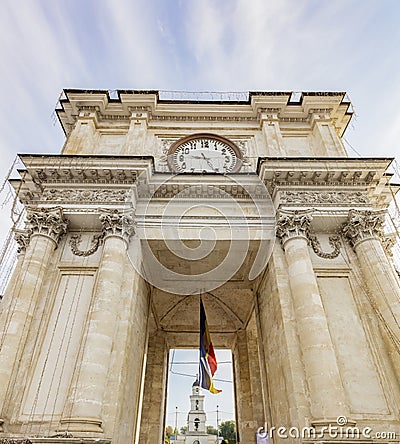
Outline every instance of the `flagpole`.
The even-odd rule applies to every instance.
[[[177,440],[177,435],[178,431],[177,428],[178,420],[177,422],[178,414],[178,406],[176,406],[175,419],[175,443]]]
[[[219,406],[218,404],[217,406],[217,411],[216,409],[217,417],[217,441],[219,444],[219,414],[218,416],[219,412],[218,410]]]

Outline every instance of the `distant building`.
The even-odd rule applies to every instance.
[[[192,384],[192,393],[190,396],[191,407],[187,417],[188,425],[188,429],[186,435],[179,435],[176,441],[173,441],[177,444],[214,444],[218,442],[218,439],[216,435],[207,434],[206,425],[206,414],[204,410],[204,399],[205,397],[202,392],[198,379]]]

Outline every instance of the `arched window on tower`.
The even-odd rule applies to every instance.
[[[195,418],[194,421],[195,432],[196,431],[198,431],[199,426],[200,422],[199,418]]]
[[[195,410],[199,410],[199,402],[200,401],[196,400]]]

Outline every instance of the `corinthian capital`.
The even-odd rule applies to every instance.
[[[14,238],[18,245],[17,252],[17,253],[21,253],[25,252],[30,240],[31,232],[28,230],[14,229]]]
[[[125,213],[118,210],[102,210],[102,211],[99,217],[102,224],[104,237],[111,236],[109,235],[122,237],[124,240],[128,242],[130,237],[135,233],[135,225],[133,213]]]
[[[67,231],[68,223],[63,214],[62,210],[60,207],[47,209],[36,207],[29,207],[27,214],[27,227],[29,234],[29,238],[34,235],[37,234],[49,237],[57,244],[60,239]]]
[[[374,238],[383,239],[383,230],[385,218],[385,211],[357,210],[350,210],[349,213],[348,220],[342,228],[343,235],[348,239],[350,244],[353,248],[361,241],[370,238]]]
[[[297,237],[301,237],[308,238],[312,216],[311,217],[312,210],[306,210],[284,211],[283,210],[279,212],[278,216],[276,234],[280,239],[284,246],[285,242],[291,238]]]

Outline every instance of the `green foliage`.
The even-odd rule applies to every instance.
[[[173,430],[172,426],[167,426],[165,430],[165,434],[168,439],[171,436],[173,436]]]
[[[231,443],[236,443],[236,425],[234,420],[228,420],[223,422],[219,425],[219,427],[220,435],[224,437],[225,440],[230,442]]]
[[[180,432],[183,436],[184,435],[186,434],[188,429],[187,426],[183,426],[180,428]]]
[[[207,426],[207,432],[208,434],[217,435],[218,433],[217,429],[216,429],[212,426]]]

